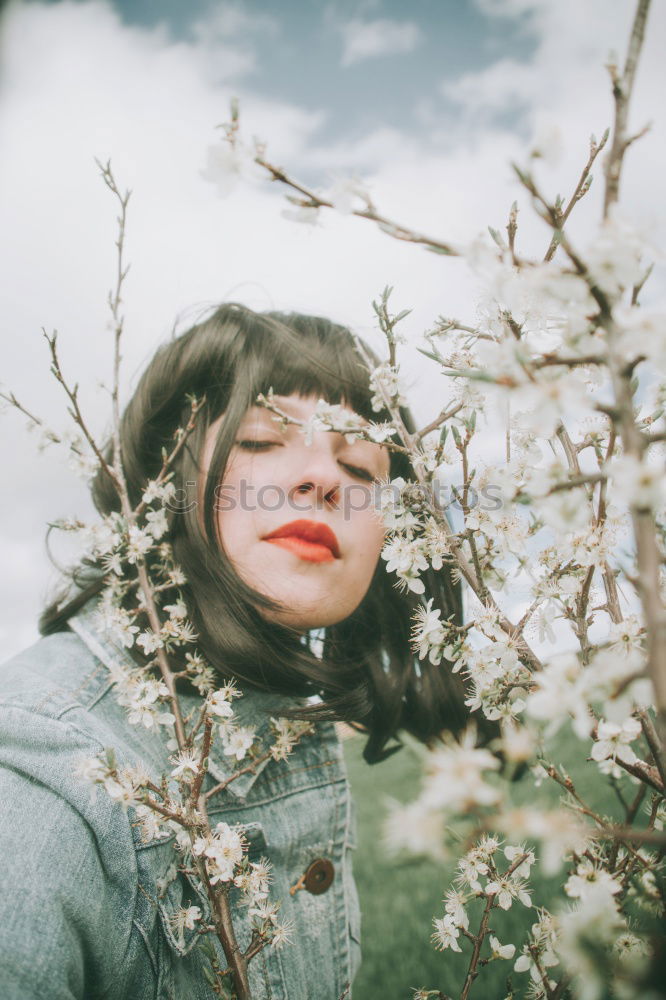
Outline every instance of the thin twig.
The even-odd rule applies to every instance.
[[[626,137],[629,105],[632,94],[637,66],[643,42],[647,17],[651,0],[639,0],[636,9],[623,73],[620,78],[616,67],[608,67],[611,75],[615,105],[615,116],[613,132],[613,139],[606,165],[606,185],[604,201],[604,218],[608,217],[611,206],[618,201],[620,181],[625,152],[633,140]]]
[[[652,754],[664,788],[666,788],[666,757],[662,743],[652,720],[647,709],[641,707],[637,713],[640,720],[644,735]]]
[[[609,130],[606,130],[597,144],[593,136],[590,141],[590,150],[588,159],[583,169],[577,185],[566,208],[560,214],[558,230],[554,234],[544,258],[545,262],[551,261],[560,243],[559,232],[567,221],[575,204],[586,194],[589,189],[591,182],[590,172],[595,160],[606,144],[609,136]]]
[[[447,256],[460,256],[460,251],[451,244],[425,235],[393,221],[378,213],[368,201],[364,209],[352,208],[350,214],[374,222],[386,233],[396,239],[410,243],[422,245],[428,249]],[[256,163],[270,174],[272,180],[282,183],[303,196],[303,200],[297,203],[308,208],[335,208],[334,204],[305,185],[289,176],[283,169],[272,164],[259,153],[254,158]]]

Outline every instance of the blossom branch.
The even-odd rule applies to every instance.
[[[613,89],[613,95],[615,103],[615,116],[613,132],[613,139],[606,166],[606,186],[604,202],[604,218],[608,217],[611,206],[618,201],[620,180],[625,152],[635,137],[627,138],[627,126],[629,105],[632,94],[637,66],[644,38],[646,23],[651,0],[639,0],[636,8],[624,70],[621,77],[615,65],[609,67]]]
[[[120,346],[124,323],[124,317],[120,312],[123,286],[130,266],[124,264],[124,249],[127,208],[130,196],[129,190],[122,195],[117,185],[111,169],[110,160],[105,166],[96,160],[104,182],[119,202],[118,231],[116,242],[116,279],[114,291],[110,292],[108,300],[113,320],[114,348],[112,395],[113,437],[113,464],[120,487],[126,491],[126,485],[122,471],[122,460],[120,434],[119,377],[121,355]]]
[[[644,736],[652,754],[661,779],[662,789],[666,789],[666,757],[662,743],[652,720],[647,709],[641,708],[637,713],[640,720]]]
[[[425,437],[430,433],[438,429],[452,418],[463,408],[463,404],[459,403],[451,407],[443,409],[435,419],[416,432],[414,436],[416,441],[420,444]]]
[[[206,401],[205,396],[199,399],[192,397],[190,414],[185,428],[179,428],[177,433],[178,439],[171,452],[165,455],[162,467],[154,481],[155,486],[159,486],[167,481],[170,469],[196,426],[196,418]],[[134,511],[134,515],[137,519],[144,511],[147,506],[147,502],[142,500]],[[154,594],[159,588],[154,587]]]
[[[474,938],[474,942],[473,949],[468,969],[461,993],[460,1000],[467,1000],[472,986],[475,979],[478,975],[478,966],[481,948],[487,934],[491,910],[493,907],[493,895],[487,895],[478,932]]]
[[[350,214],[374,222],[385,232],[393,238],[410,243],[423,245],[427,249],[448,256],[459,256],[461,252],[451,244],[425,235],[393,221],[378,213],[371,202],[367,200],[365,209],[352,208]],[[333,202],[319,195],[313,190],[289,176],[285,170],[270,163],[259,150],[254,158],[254,162],[267,171],[273,181],[277,181],[304,196],[296,202],[304,208],[336,208]]]
[[[666,611],[661,597],[659,548],[655,543],[656,526],[653,511],[633,505],[631,511],[638,569],[636,584],[645,618],[648,653],[648,669],[654,688],[660,729],[666,730]],[[609,414],[619,428],[624,454],[641,461],[647,445],[643,433],[637,426],[633,406],[632,367],[627,366],[618,350],[620,331],[614,316],[612,302],[570,242],[566,234],[561,234],[561,245],[579,274],[586,282],[599,307],[598,323],[606,331],[608,351],[608,365],[615,400]],[[538,189],[532,177],[516,168],[517,174],[540,208],[541,216],[552,225],[556,226],[556,213]],[[640,7],[648,5],[641,0]]]
[[[575,204],[583,198],[591,186],[592,178],[590,172],[597,157],[606,145],[610,131],[606,129],[598,143],[593,135],[590,140],[590,150],[588,159],[581,174],[577,185],[566,208],[560,212],[557,230],[561,230],[567,221]],[[548,263],[554,256],[560,241],[558,231],[556,231],[553,236],[543,261]]]
[[[205,775],[207,771],[208,760],[210,753],[212,738],[213,719],[209,715],[205,722],[204,731],[198,770],[193,782],[190,797],[191,803],[193,807],[198,801]]]
[[[482,602],[497,612],[499,625],[506,634],[512,638],[516,638],[520,655],[532,670],[539,670],[541,665],[539,659],[522,636],[515,637],[515,628],[503,613],[481,579],[478,570],[471,565],[461,550],[462,541],[452,529],[445,515],[434,503],[431,508],[431,513],[434,519],[443,532],[458,569],[466,581]],[[415,438],[406,427],[399,410],[380,382],[379,392],[406,451],[411,456],[418,454],[419,449]],[[426,496],[429,491],[429,484],[423,470],[414,466],[414,473]],[[357,349],[371,370],[372,365],[362,342],[357,339]],[[482,594],[486,594],[486,600],[481,599]]]
[[[230,776],[219,783],[205,793],[201,798],[206,802],[211,798],[227,788],[232,782],[244,774],[249,773],[255,773],[257,766],[272,757],[272,753],[269,751],[256,758],[247,765],[236,771]]]
[[[76,423],[80,427],[102,470],[106,473],[118,490],[119,484],[116,468],[109,466],[83,418],[78,401],[78,383],[71,388],[65,380],[63,376],[57,351],[57,334],[56,330],[50,338],[44,329],[43,334],[48,343],[51,355],[51,369],[52,373],[63,388],[71,404],[72,408],[68,411]]]

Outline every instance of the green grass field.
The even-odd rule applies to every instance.
[[[457,1000],[464,981],[472,944],[461,939],[462,953],[436,951],[430,940],[433,916],[443,916],[442,896],[450,884],[452,867],[413,857],[388,858],[382,845],[381,828],[386,811],[384,801],[386,795],[406,802],[416,797],[422,771],[417,757],[406,746],[380,765],[368,766],[362,758],[363,738],[355,736],[345,741],[345,754],[358,815],[358,847],[353,865],[362,908],[363,963],[353,986],[354,1000],[410,1000],[413,988],[438,989]],[[606,780],[595,767],[580,759],[583,746],[568,733],[561,737],[557,763],[562,763],[572,776],[580,793],[596,808],[605,812],[616,811],[617,802]],[[472,1000],[502,1000],[507,994],[507,977],[512,975],[517,998],[522,996],[530,976],[513,973],[513,961],[497,961],[483,968],[471,992]],[[516,942],[518,949],[537,914],[516,901],[508,912],[496,910],[490,927],[502,943]],[[544,879],[537,863],[532,871],[533,904],[551,907],[565,899],[557,879]],[[534,785],[529,776],[513,785],[512,797],[517,804],[534,798]],[[545,785],[540,789],[557,803],[560,791],[553,784],[552,790]]]

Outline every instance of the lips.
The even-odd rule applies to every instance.
[[[287,523],[264,537],[265,541],[272,542],[293,552],[301,558],[311,561],[329,561],[340,556],[339,544],[335,534],[328,526],[322,523],[303,519]]]

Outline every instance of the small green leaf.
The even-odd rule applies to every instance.
[[[436,362],[440,363],[444,363],[444,359],[439,354],[432,352],[426,350],[421,348],[416,349],[425,356]]]
[[[210,985],[216,987],[217,985],[217,979],[209,967],[204,965],[203,968],[203,974],[207,981]]]

